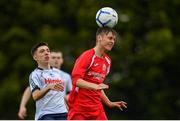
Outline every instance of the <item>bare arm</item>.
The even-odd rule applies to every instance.
[[[22,97],[19,109],[18,115],[20,119],[24,119],[26,116],[26,106],[31,96],[31,91],[29,85],[25,90]]]
[[[102,89],[102,100],[108,107],[112,107],[110,105],[111,102]]]
[[[86,81],[82,79],[78,79],[76,83],[76,86],[82,88],[93,90],[99,90],[103,89],[107,89],[110,87],[108,85],[101,83],[102,84],[97,84],[89,82]]]
[[[120,110],[124,110],[121,108],[127,108],[127,105],[126,107],[127,103],[123,101],[114,102],[110,101],[108,97],[106,95],[102,89],[102,100],[107,106],[111,108],[116,107],[120,109]]]
[[[65,95],[64,99],[67,110],[69,110],[68,102],[69,94],[68,94],[66,95]]]
[[[43,96],[44,98],[44,95],[50,90],[61,91],[65,90],[64,89],[63,85],[62,85],[58,83],[56,84],[50,84],[45,87],[45,88],[38,90],[40,89],[36,89],[32,94],[33,99],[36,101],[42,98]]]

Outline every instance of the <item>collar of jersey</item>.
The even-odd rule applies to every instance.
[[[45,69],[38,67],[36,68],[40,70],[45,70]],[[54,67],[50,66],[50,70],[51,69]]]

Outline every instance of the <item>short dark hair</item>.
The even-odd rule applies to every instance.
[[[113,28],[107,27],[101,27],[99,28],[98,28],[96,32],[96,36],[100,35],[101,34],[109,34],[107,33],[112,32],[116,37],[117,40],[117,33]]]
[[[40,42],[36,44],[31,48],[31,55],[33,56],[37,49],[42,46],[45,46],[49,47],[47,43],[45,42]]]

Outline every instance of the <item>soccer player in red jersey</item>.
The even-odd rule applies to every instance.
[[[101,28],[99,28],[96,33],[96,44],[94,48],[88,50],[81,54],[77,60],[76,61],[74,67],[72,71],[72,80],[73,88],[71,92],[70,93],[68,101],[69,106],[68,119],[71,120],[107,120],[107,118],[103,107],[102,102],[106,104],[109,107],[116,107],[122,110],[122,108],[126,108],[126,102],[122,101],[114,102],[110,101],[106,95],[103,90],[109,88],[109,86],[103,83],[106,77],[106,76],[109,72],[111,63],[111,59],[110,58],[106,53],[112,49],[115,43],[117,38],[117,34],[115,30],[111,28],[105,27]]]

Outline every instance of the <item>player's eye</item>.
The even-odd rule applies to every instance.
[[[41,49],[39,52],[42,53],[46,50]]]
[[[47,52],[50,52],[49,48],[48,50],[47,48]]]

